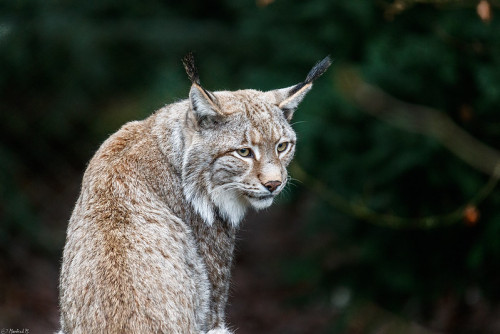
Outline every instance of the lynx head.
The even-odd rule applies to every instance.
[[[207,224],[211,225],[217,214],[234,226],[238,226],[248,207],[259,209],[270,207],[276,195],[282,191],[286,184],[288,176],[286,168],[292,159],[295,149],[296,135],[289,123],[295,110],[312,86],[313,81],[327,70],[332,61],[327,57],[314,66],[307,76],[305,81],[291,87],[265,92],[249,90],[209,92],[201,86],[192,55],[188,54],[183,61],[187,73],[192,83],[189,95],[190,107],[186,116],[185,132],[186,144],[182,168],[183,188],[185,197]]]

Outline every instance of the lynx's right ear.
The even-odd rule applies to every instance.
[[[193,114],[199,126],[203,127],[210,124],[214,124],[221,115],[219,104],[215,95],[203,88],[200,84],[198,71],[195,64],[193,53],[188,53],[182,60],[184,66],[187,74],[192,84],[189,95],[189,98]]]
[[[285,117],[289,121],[290,121],[295,111],[300,103],[312,87],[313,82],[325,72],[331,64],[332,62],[329,56],[327,56],[316,64],[308,73],[305,80],[302,82],[293,86],[281,89],[270,91],[265,93],[267,98],[274,100],[277,106],[282,109]]]

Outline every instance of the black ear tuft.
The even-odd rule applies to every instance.
[[[196,67],[194,56],[192,52],[187,53],[182,60],[182,62],[185,68],[187,74],[190,80],[193,84],[197,84],[200,85],[200,83],[198,71]]]
[[[330,57],[328,56],[322,60],[317,63],[310,71],[307,76],[305,82],[304,81],[305,84],[310,83],[317,79],[319,77],[328,69],[332,62]]]
[[[317,63],[309,72],[305,80],[305,81],[302,82],[293,87],[289,92],[289,96],[291,96],[300,90],[306,85],[310,84],[314,81],[319,77],[328,69],[332,62],[330,57],[328,56],[322,60]]]

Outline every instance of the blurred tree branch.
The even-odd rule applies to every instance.
[[[330,188],[324,185],[324,183],[305,172],[298,163],[293,162],[290,169],[294,177],[302,181],[305,186],[315,193],[325,201],[340,211],[354,217],[376,225],[398,229],[407,228],[430,229],[445,226],[452,225],[465,219],[468,225],[475,225],[477,221],[467,221],[469,211],[476,210],[476,206],[480,204],[494,189],[498,183],[498,178],[492,176],[488,181],[470,200],[448,213],[417,218],[413,218],[403,217],[391,214],[385,214],[377,212],[362,204],[351,201],[346,199],[341,195]]]
[[[296,162],[291,165],[291,172],[309,188],[320,196],[325,201],[339,210],[351,216],[378,225],[395,228],[419,228],[426,229],[449,225],[465,220],[467,224],[473,225],[477,222],[478,214],[476,208],[495,188],[500,178],[500,152],[474,138],[456,124],[445,114],[431,108],[403,102],[391,96],[380,89],[363,81],[357,72],[351,68],[340,69],[337,78],[337,85],[347,99],[356,105],[362,110],[404,130],[420,133],[434,138],[467,163],[480,171],[490,175],[490,179],[470,200],[448,213],[418,218],[410,218],[376,212],[364,205],[347,200],[302,169]]]
[[[354,69],[346,68],[339,71],[337,86],[343,92],[344,96],[364,111],[402,129],[423,134],[434,138],[465,162],[476,169],[495,178],[500,178],[500,151],[481,142],[473,137],[460,127],[448,116],[444,113],[428,107],[407,103],[393,97],[376,87],[365,82]]]

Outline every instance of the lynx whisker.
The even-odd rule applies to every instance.
[[[290,124],[293,126],[297,124],[308,123],[310,122],[306,120],[301,120],[303,121],[297,121]]]

